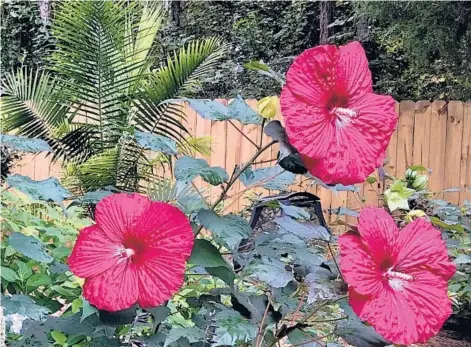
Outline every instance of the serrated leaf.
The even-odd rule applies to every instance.
[[[61,185],[57,178],[53,177],[40,181],[36,181],[26,176],[15,174],[15,175],[7,177],[6,181],[8,185],[29,196],[36,200],[52,201],[57,203],[63,207],[63,201],[72,195],[63,187]]]
[[[210,210],[201,210],[198,214],[198,218],[200,222],[207,230],[211,231],[216,238],[226,245],[230,249],[234,249],[239,244],[241,240],[249,236],[253,232],[246,220],[239,216],[231,215],[220,216]]]
[[[274,259],[270,259],[264,256],[263,258],[252,263],[249,266],[250,271],[249,272],[251,277],[255,277],[264,282],[275,288],[285,287],[289,282],[293,280],[293,275],[292,271],[287,271],[284,263],[278,260]]]
[[[20,233],[13,233],[8,239],[8,243],[13,247],[19,252],[27,257],[39,262],[50,263],[54,260],[47,252],[42,242],[34,237],[24,235]]]
[[[296,346],[301,345],[307,347],[321,347],[322,345],[316,342],[317,335],[311,332],[309,332],[303,331],[299,329],[295,329],[288,334],[288,339],[291,344]]]
[[[254,170],[249,167],[241,174],[239,178],[242,183],[246,186],[260,186],[267,189],[274,190],[286,190],[288,185],[294,184],[295,175],[293,173],[286,171],[280,166],[273,166],[275,167],[262,168]]]
[[[263,119],[244,101],[240,95],[236,95],[238,96],[228,105],[228,114],[230,119],[235,119],[244,124],[261,124]]]
[[[218,185],[228,180],[229,177],[226,171],[221,167],[210,167],[207,162],[203,159],[198,159],[185,156],[179,159],[178,159],[175,165],[175,178],[179,181],[186,183],[190,183],[194,178],[200,175],[203,180],[213,185]]]
[[[27,286],[35,288],[41,286],[46,286],[52,283],[52,280],[48,275],[40,273],[38,273],[33,275],[27,280],[26,284]]]
[[[172,328],[168,334],[165,342],[164,347],[165,347],[183,337],[187,339],[189,343],[204,342],[206,334],[204,330],[197,327],[188,327],[186,328]]]
[[[26,317],[33,320],[43,320],[47,315],[50,311],[48,308],[35,304],[32,299],[27,296],[23,295],[13,295],[10,297],[1,295],[2,306],[4,311],[4,316],[16,313]]]
[[[202,239],[196,239],[191,255],[188,261],[189,264],[200,266],[208,268],[215,267],[228,267],[227,262],[223,258],[217,248],[210,242],[206,240]]]
[[[36,138],[31,138],[20,136],[13,136],[4,134],[0,134],[0,143],[4,146],[11,149],[24,152],[35,153],[44,152],[48,152],[52,153],[53,151],[52,149],[46,141]]]
[[[330,239],[330,234],[326,228],[318,224],[309,221],[307,222],[302,222],[296,221],[290,217],[285,216],[276,218],[275,221],[278,225],[286,231],[295,235],[303,239],[308,240],[318,239],[326,241]]]
[[[168,137],[160,135],[138,131],[135,132],[135,137],[140,146],[146,149],[150,149],[150,150],[164,153],[170,155],[174,155],[178,154],[176,142]]]
[[[284,203],[281,201],[279,201],[279,204],[283,212],[289,216],[292,217],[296,219],[300,219],[309,220],[311,217],[310,213],[303,208],[295,206],[288,205]]]
[[[4,279],[5,281],[10,282],[14,282],[19,279],[18,275],[12,270],[8,268],[2,266],[0,269],[0,277]]]
[[[242,344],[253,341],[257,335],[258,330],[257,326],[252,323],[239,314],[238,312],[231,309],[228,309],[217,313],[214,317],[215,332],[214,333],[212,346],[223,346],[227,345],[232,346]]]

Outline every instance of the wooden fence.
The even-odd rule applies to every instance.
[[[433,170],[430,177],[429,186],[432,191],[437,192],[437,196],[454,203],[461,203],[466,199],[471,201],[471,103],[452,101],[448,103],[437,101],[431,103],[427,101],[403,101],[395,105],[399,115],[398,127],[391,140],[387,152],[388,163],[385,170],[393,176],[402,176],[409,165],[421,164]],[[191,134],[198,137],[210,135],[212,139],[212,155],[207,159],[210,165],[224,167],[230,175],[236,164],[246,162],[256,150],[251,142],[260,141],[260,126],[250,125],[242,125],[237,122],[211,122],[200,117],[190,108],[186,106],[187,126]],[[15,172],[40,180],[52,176],[60,176],[60,164],[51,164],[49,157],[42,154],[35,156],[25,156],[15,168]],[[324,209],[346,206],[352,209],[358,209],[360,204],[356,196],[351,192],[333,192],[317,186],[304,186],[298,181],[291,189],[296,190],[306,190],[318,195],[321,199]],[[380,205],[378,194],[385,189],[380,183],[358,185],[360,194],[365,200],[367,205]],[[246,188],[238,181],[228,195],[232,197],[226,205],[226,211],[237,211],[246,203],[245,198],[248,192],[237,194]],[[276,158],[277,146],[273,146],[271,150],[266,151],[257,161],[265,161]],[[197,185],[204,188],[213,197],[217,196],[220,188],[216,187],[209,187],[198,180]],[[257,100],[248,100],[249,105],[256,108]],[[255,193],[269,194],[262,189],[256,188]],[[269,139],[263,135],[261,143],[268,143]],[[262,163],[254,167],[270,166],[270,163]],[[453,191],[443,193],[443,191],[452,188],[461,188]],[[350,217],[342,217],[348,222]],[[276,118],[282,120],[281,114]],[[220,102],[227,103],[226,99]]]

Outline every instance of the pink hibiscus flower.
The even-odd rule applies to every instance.
[[[95,215],[96,224],[81,230],[71,255],[68,260],[71,271],[77,276],[85,279],[83,295],[91,304],[102,310],[115,311],[126,309],[137,303],[144,308],[155,307],[169,299],[181,286],[184,280],[185,262],[189,257],[194,243],[194,234],[187,218],[178,208],[165,203],[151,201],[146,197],[136,194],[114,194],[103,199],[97,204]]]
[[[299,152],[309,172],[329,184],[340,183],[346,185],[363,182],[376,168],[383,165],[386,148],[399,120],[394,108],[396,102],[389,96],[379,95],[372,92],[372,79],[365,53],[359,42],[353,42],[344,46],[322,45],[305,51],[295,59],[287,73],[287,80],[281,95],[281,108],[290,142]]]
[[[417,219],[402,229],[398,229],[393,219],[384,209],[369,207],[361,211],[358,226],[359,234],[347,233],[339,237],[341,271],[349,287],[349,301],[354,311],[359,317],[372,325],[378,333],[391,342],[399,344],[423,343],[439,332],[442,326],[451,313],[451,302],[447,295],[447,282],[456,271],[456,267],[449,259],[445,243],[442,239],[440,232],[424,219]]]

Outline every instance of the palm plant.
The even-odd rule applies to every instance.
[[[152,50],[166,14],[160,2],[99,1],[67,1],[60,4],[52,29],[57,42],[57,49],[51,54],[47,70],[35,72],[25,68],[15,72],[6,73],[2,83],[3,95],[1,99],[3,118],[3,131],[46,140],[54,150],[54,159],[62,159],[67,166],[65,172],[69,186],[88,191],[108,185],[127,191],[142,190],[146,183],[160,179],[153,167],[156,161],[148,159],[144,148],[139,145],[134,135],[137,130],[160,135],[177,142],[182,152],[194,150],[208,151],[204,141],[196,141],[190,137],[184,125],[185,114],[181,104],[172,100],[191,94],[201,86],[201,80],[209,76],[228,47],[215,37],[193,41],[166,58],[166,62],[155,68],[157,62]]]

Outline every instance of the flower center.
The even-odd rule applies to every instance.
[[[406,284],[414,279],[413,276],[404,273],[392,271],[392,268],[389,268],[383,275],[387,280],[390,287],[395,290],[398,291],[403,291],[403,289]]]
[[[336,126],[339,128],[343,128],[349,124],[352,120],[358,116],[358,112],[352,109],[340,107],[334,107],[330,112],[330,114],[334,117]]]

